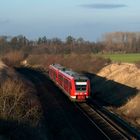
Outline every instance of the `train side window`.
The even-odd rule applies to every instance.
[[[54,78],[56,78],[56,73],[54,71]]]
[[[65,81],[65,86],[67,84],[67,80],[65,78],[64,83]]]
[[[71,89],[71,84],[68,80],[68,90],[70,93]]]
[[[64,85],[66,85],[66,79],[64,79]]]
[[[65,79],[65,84],[68,88],[68,81],[69,80]]]
[[[62,76],[60,74],[59,77],[60,82],[62,82]]]

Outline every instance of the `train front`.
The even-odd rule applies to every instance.
[[[89,99],[90,93],[90,82],[88,78],[83,76],[81,78],[81,76],[75,79],[75,92],[76,98],[78,101],[82,101],[87,99],[88,97]]]

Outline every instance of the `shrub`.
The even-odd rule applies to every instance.
[[[38,125],[41,115],[41,108],[39,103],[36,99],[34,95],[32,94],[32,90],[29,88],[27,88],[27,85],[20,79],[15,80],[11,79],[7,79],[4,83],[0,85],[0,118],[4,120],[9,120],[18,121],[24,123],[28,123],[32,125]]]
[[[3,58],[2,56],[2,60],[6,65],[11,67],[19,65],[21,62],[22,61],[25,59],[26,55],[21,52],[17,51],[13,51],[15,52],[11,52],[7,53]]]
[[[66,67],[73,69],[73,70],[81,72],[81,71],[92,72],[96,73],[97,72],[102,68],[108,64],[112,63],[111,62],[111,60],[107,58],[107,59],[100,57],[95,56],[88,54],[71,54],[67,55],[42,55],[44,56],[40,55],[33,55],[28,58],[28,63],[32,65],[38,65],[42,66],[47,69],[49,65],[54,63],[58,63]]]

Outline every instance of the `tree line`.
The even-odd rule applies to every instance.
[[[21,35],[13,37],[5,36],[0,36],[0,53],[1,55],[11,51],[17,50],[25,53],[32,54],[40,54],[44,53],[51,54],[64,54],[77,53],[81,54],[90,53],[139,53],[140,51],[140,33],[138,32],[111,32],[113,33],[108,33],[103,36],[99,41],[95,42],[87,41],[80,37],[81,38],[75,38],[71,36],[66,37],[66,38],[63,42],[60,38],[56,38],[48,39],[45,35],[44,37],[40,37],[36,40],[30,40],[24,36]]]

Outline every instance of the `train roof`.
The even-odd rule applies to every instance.
[[[53,64],[52,66],[65,73],[70,76],[74,77],[75,80],[79,80],[80,79],[85,80],[89,79],[87,77],[83,75],[73,71],[64,67],[59,64]]]

